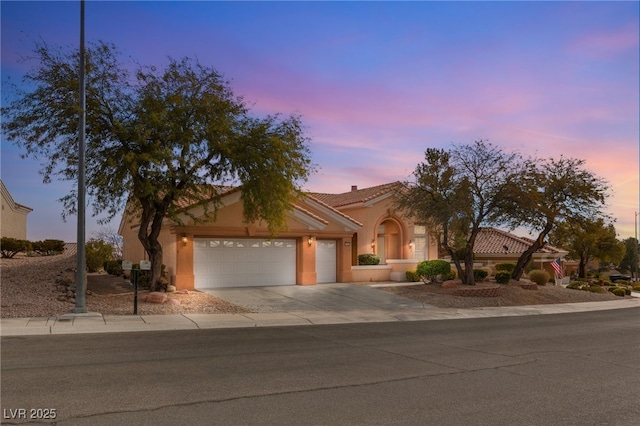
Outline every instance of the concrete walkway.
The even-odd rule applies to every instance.
[[[346,284],[324,284],[316,286],[286,286],[213,289],[206,292],[235,304],[250,309],[253,313],[237,314],[126,315],[103,315],[99,313],[77,314],[66,314],[59,317],[27,318],[3,318],[0,322],[0,336],[9,336],[150,331],[245,327],[307,325],[434,320],[553,314],[640,307],[640,297],[602,302],[572,303],[568,304],[464,309],[438,308],[366,286],[357,286]]]

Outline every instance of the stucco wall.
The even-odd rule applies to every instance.
[[[30,208],[19,204],[15,202],[2,182],[0,181],[1,202],[0,221],[0,233],[1,237],[6,237],[20,239],[27,239],[27,215],[33,210]]]

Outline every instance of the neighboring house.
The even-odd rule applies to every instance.
[[[516,263],[518,259],[525,250],[531,246],[534,241],[528,238],[516,236],[510,233],[494,228],[483,228],[478,235],[476,241],[474,249],[474,262],[482,264],[484,266],[500,263]],[[532,261],[535,268],[540,269],[545,269],[553,275],[553,271],[549,265],[553,261],[558,258],[563,259],[569,252],[547,244],[543,248],[534,253]]]
[[[26,239],[27,233],[27,216],[33,209],[18,203],[16,203],[2,181],[0,179],[1,205],[1,212],[0,235],[3,237],[7,237],[25,240]]]
[[[158,239],[163,247],[163,260],[169,280],[179,288],[191,289],[198,288],[279,285],[314,285],[318,283],[365,281],[404,280],[406,269],[414,269],[418,261],[437,258],[437,248],[429,237],[425,227],[416,225],[397,213],[393,205],[393,194],[401,186],[399,182],[359,190],[354,185],[349,192],[341,194],[308,193],[292,206],[287,218],[287,229],[280,232],[276,238],[270,238],[266,223],[244,223],[240,188],[226,188],[222,194],[222,202],[215,221],[195,224],[185,213],[183,226],[166,220]],[[138,224],[136,219],[124,214],[119,230],[124,242],[124,258],[136,262],[145,258],[145,252],[137,238]],[[357,255],[372,253],[379,255],[382,261],[379,267],[357,267]],[[184,211],[201,218],[204,213],[203,206],[185,206]]]

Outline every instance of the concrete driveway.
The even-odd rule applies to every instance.
[[[316,311],[341,312],[352,311],[373,311],[377,310],[386,311],[396,311],[404,309],[423,309],[431,306],[368,286],[334,283],[336,284],[321,284],[313,286],[280,286],[258,287],[199,289],[199,290],[255,312],[277,312]]]

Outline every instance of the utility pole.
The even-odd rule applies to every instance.
[[[86,190],[85,185],[85,131],[86,109],[85,78],[85,51],[84,28],[85,0],[80,0],[80,41],[79,64],[79,106],[80,112],[78,146],[78,187],[77,200],[78,204],[77,208],[78,212],[77,221],[77,263],[75,307],[72,312],[75,313],[87,313],[86,300],[86,290],[87,286],[86,277],[86,258],[85,235],[86,228],[85,221],[85,215],[86,207],[85,196]]]

